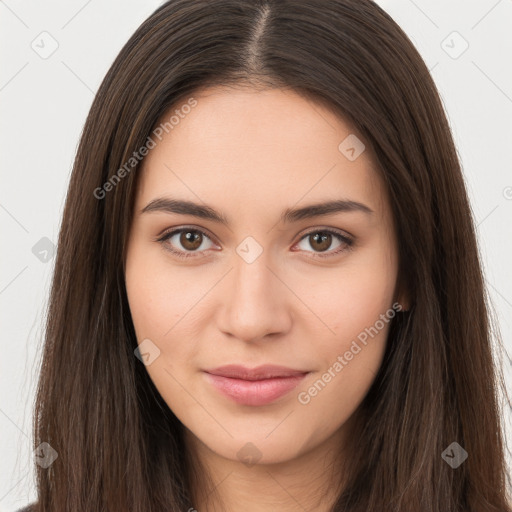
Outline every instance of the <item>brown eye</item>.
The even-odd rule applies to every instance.
[[[199,232],[190,230],[185,230],[187,231],[182,231],[180,236],[179,241],[183,247],[187,250],[193,251],[197,250],[200,246],[202,242],[202,236]]]
[[[333,230],[315,230],[304,235],[298,245],[299,248],[307,251],[308,247],[300,247],[300,244],[304,244],[313,249],[313,253],[318,257],[330,257],[352,248],[354,241],[348,236]],[[329,250],[335,241],[337,241],[338,245],[334,247],[334,250]],[[327,252],[327,254],[320,254]]]
[[[170,231],[157,240],[159,242],[163,244],[164,248],[179,257],[184,257],[182,258],[201,256],[204,251],[213,246],[210,237],[204,232],[202,230],[189,228],[181,228]],[[212,245],[200,248],[204,245],[204,241],[209,241]]]
[[[309,241],[312,247],[322,252],[328,250],[332,242],[332,235],[328,233],[316,233],[309,236]]]

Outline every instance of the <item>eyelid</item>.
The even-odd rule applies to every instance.
[[[307,235],[317,232],[324,232],[333,233],[354,241],[356,237],[348,231],[337,228],[330,227],[326,226],[318,226],[320,227],[308,228],[306,229],[297,236],[301,237],[298,239],[301,240]]]
[[[186,225],[177,227],[169,228],[164,230],[155,237],[155,241],[161,243],[164,249],[179,257],[184,258],[191,257],[195,258],[204,256],[204,250],[196,252],[192,251],[186,252],[188,251],[177,250],[172,248],[165,243],[167,240],[184,231],[195,231],[200,233],[214,243],[215,238],[205,229],[190,225]]]
[[[178,232],[186,230],[197,231],[203,233],[211,239],[216,239],[207,229],[193,225],[189,225],[185,224],[186,225],[181,225],[176,227],[168,228],[163,229],[162,231],[157,234],[155,238],[161,238],[166,236],[170,234],[175,234]]]
[[[312,234],[319,233],[327,233],[339,238],[342,243],[342,247],[334,250],[324,252],[305,251],[312,254],[313,259],[333,258],[344,252],[349,251],[354,249],[355,237],[347,232],[336,228],[326,227],[319,227],[317,228],[308,228],[308,230],[300,235],[298,242],[294,246],[298,245],[304,239]],[[344,243],[345,247],[343,247]]]

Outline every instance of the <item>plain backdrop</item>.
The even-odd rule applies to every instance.
[[[35,499],[31,425],[33,404],[41,355],[41,335],[54,260],[52,250],[57,240],[66,190],[79,136],[96,90],[120,49],[139,25],[161,3],[156,1],[115,0],[74,0],[70,1],[0,0],[1,47],[0,88],[2,172],[0,194],[0,222],[2,237],[0,280],[1,349],[0,368],[0,511],[13,511]],[[503,364],[509,391],[512,378],[512,274],[512,170],[512,0],[435,1],[417,0],[379,0],[379,4],[389,13],[410,37],[430,69],[442,97],[462,163],[473,209],[488,286],[507,352]],[[509,438],[511,431],[511,409],[507,404],[504,409]]]

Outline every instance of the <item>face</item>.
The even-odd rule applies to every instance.
[[[396,306],[397,256],[392,217],[383,185],[373,167],[370,153],[352,128],[326,107],[285,89],[265,90],[210,88],[193,95],[192,107],[175,107],[161,119],[168,120],[177,108],[180,113],[149,152],[143,161],[125,264],[125,275],[129,304],[140,351],[147,354],[146,369],[159,392],[192,438],[222,457],[241,462],[252,457],[260,463],[282,462],[298,457],[340,435],[369,389],[382,362],[390,320],[400,308]],[[267,364],[285,367],[251,374],[212,375],[223,365],[238,365],[250,370]]]

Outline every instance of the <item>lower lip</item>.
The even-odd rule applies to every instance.
[[[206,377],[214,387],[237,403],[243,405],[258,406],[268,404],[287,394],[296,387],[304,378],[308,374],[304,374],[287,377],[279,377],[254,381],[226,377],[215,375],[205,372]]]

